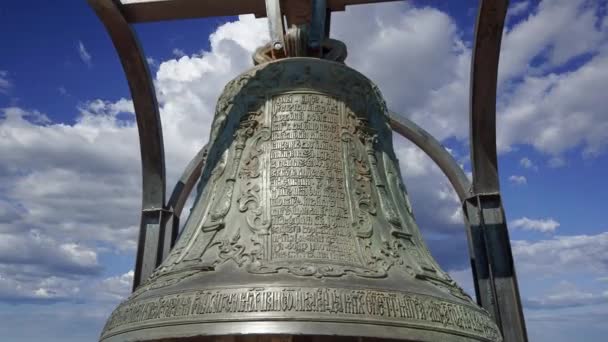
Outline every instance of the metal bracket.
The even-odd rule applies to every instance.
[[[328,35],[325,26],[327,22],[326,16],[331,16],[331,12],[327,11],[327,4],[326,0],[312,0],[312,15],[310,25],[308,44],[309,49],[320,52],[321,47],[323,42]]]
[[[266,13],[268,20],[269,29],[273,54],[275,54],[279,57],[285,56],[285,47],[284,36],[285,32],[284,27],[283,16],[281,12],[280,0],[265,0],[266,6]]]

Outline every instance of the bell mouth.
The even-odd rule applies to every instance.
[[[449,341],[458,342],[485,341],[492,341],[485,339],[481,339],[455,335],[451,332],[434,331],[407,327],[381,326],[373,326],[341,322],[298,322],[266,321],[244,322],[233,323],[192,324],[179,327],[179,337],[173,328],[163,327],[154,327],[143,330],[127,332],[104,339],[103,342],[119,342],[136,341],[159,342],[337,342],[395,342],[399,341],[424,342]]]
[[[108,321],[100,341],[249,341],[247,336],[287,335],[297,337],[297,341],[335,341],[338,336],[340,341],[375,341],[382,340],[423,341],[500,341],[500,336],[495,325],[486,313],[469,302],[448,299],[445,294],[427,295],[416,293],[360,286],[354,287],[338,287],[337,283],[318,280],[301,284],[292,281],[293,286],[273,286],[252,284],[247,286],[201,288],[200,277],[189,280],[188,290],[179,285],[180,290],[169,287],[151,296],[147,293],[136,295],[119,306]]]

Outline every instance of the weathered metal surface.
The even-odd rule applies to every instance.
[[[471,228],[476,276],[476,285],[481,296],[481,304],[490,312],[501,328],[505,341],[514,342],[527,341],[527,335],[504,212],[500,197],[496,145],[496,99],[498,66],[502,33],[509,0],[481,0],[476,25],[475,42],[471,65],[470,116],[471,160],[473,176],[473,194],[464,204],[465,215],[471,223]]]
[[[165,261],[110,317],[102,335],[102,341],[152,341],[169,337],[175,340],[197,336],[222,336],[240,334],[275,334],[373,337],[420,341],[501,341],[499,330],[488,314],[477,306],[439,267],[426,248],[414,219],[393,149],[385,104],[376,86],[362,75],[342,64],[313,58],[288,58],[260,65],[230,82],[219,99],[198,194],[191,214],[175,246]]]
[[[165,230],[163,225],[166,221],[165,204],[165,175],[164,150],[161,125],[154,88],[143,52],[134,33],[114,1],[102,0],[88,0],[89,4],[95,11],[108,32],[120,59],[128,82],[134,106],[139,136],[142,167],[142,212],[134,278],[134,289],[144,279],[149,276],[162,260]]]
[[[124,14],[128,21],[133,23],[195,18],[225,16],[234,16],[244,14],[253,14],[257,17],[266,17],[265,0],[152,0],[123,0],[120,1]],[[345,7],[351,5],[397,1],[399,0],[327,0],[327,7],[332,11],[343,11]]]

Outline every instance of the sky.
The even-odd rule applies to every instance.
[[[141,197],[141,171],[137,133],[127,82],[108,35],[85,1],[0,1],[0,209],[0,335],[3,341],[96,341],[109,312],[129,293],[132,280]],[[511,1],[502,42],[497,103],[497,138],[501,186],[530,341],[605,341],[608,333],[608,227],[606,220],[608,153],[608,118],[605,91],[608,86],[608,3],[603,0],[548,0],[540,1]],[[469,173],[468,106],[470,60],[477,1],[422,0],[387,4],[354,6],[332,16],[332,37],[343,40],[350,50],[346,63],[377,83],[392,110],[410,118],[439,139]],[[206,143],[215,103],[225,83],[252,66],[251,51],[268,41],[267,21],[246,16],[135,25],[155,83],[163,128],[169,191],[190,159]],[[436,166],[417,148],[396,135],[394,142],[417,221],[436,260],[471,294],[473,287],[458,196]]]

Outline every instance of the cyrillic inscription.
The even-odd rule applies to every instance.
[[[212,320],[215,315],[261,313],[311,313],[313,318],[322,315],[339,316],[345,319],[353,319],[363,321],[372,321],[376,318],[409,324],[436,325],[479,335],[488,338],[495,337],[498,332],[486,314],[455,303],[448,302],[431,297],[386,291],[327,288],[234,288],[232,289],[200,290],[196,292],[162,297],[143,301],[131,301],[129,305],[119,307],[113,314],[108,322],[105,331],[110,331],[123,325],[142,322],[150,320],[187,319],[207,317]]]
[[[271,141],[269,171],[271,193],[269,207],[272,224],[270,235],[270,260],[275,261],[303,260],[336,262],[359,265],[360,261],[358,256],[353,233],[349,228],[345,197],[344,173],[342,159],[342,143],[340,138],[341,124],[341,111],[340,103],[331,97],[318,93],[302,92],[277,95],[271,99]]]

